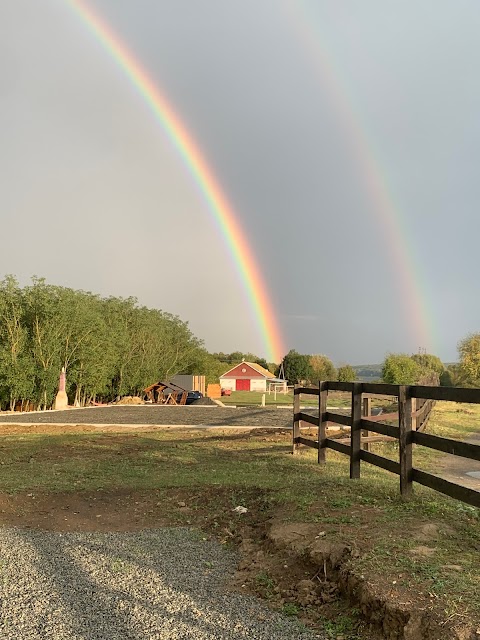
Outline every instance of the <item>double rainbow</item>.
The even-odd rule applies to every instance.
[[[311,9],[316,7],[303,0],[292,0],[284,6],[288,11],[287,19],[296,36],[296,40],[306,52],[308,60],[318,74],[319,81],[325,88],[348,141],[350,151],[362,180],[371,206],[372,216],[380,231],[386,250],[386,256],[391,264],[396,277],[399,296],[399,307],[404,311],[404,326],[408,328],[417,348],[432,350],[434,339],[433,323],[430,317],[427,301],[427,287],[421,283],[421,270],[416,263],[412,243],[409,238],[411,231],[407,229],[401,209],[397,206],[384,169],[384,163],[377,156],[374,143],[367,134],[369,128],[355,102],[354,97],[349,90],[348,82],[336,60],[334,52],[329,45],[320,20]],[[329,7],[333,12],[337,10],[338,5],[333,1]]]
[[[245,288],[249,302],[265,348],[267,360],[279,363],[285,353],[283,341],[272,303],[258,265],[238,220],[238,216],[224,194],[213,172],[195,141],[180,118],[143,67],[105,21],[83,0],[67,0],[68,4],[94,37],[122,70],[127,78],[143,98],[177,150],[190,174],[198,186],[209,207],[211,213],[223,236]]]

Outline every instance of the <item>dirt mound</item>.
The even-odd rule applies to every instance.
[[[206,397],[198,399],[192,402],[191,405],[199,406],[203,405],[210,406],[215,406],[216,404],[214,400],[210,398]]]
[[[117,401],[116,404],[121,405],[141,405],[145,404],[143,400],[140,397],[136,396],[126,396]]]

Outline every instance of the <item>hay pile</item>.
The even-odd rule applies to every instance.
[[[139,397],[137,396],[125,396],[116,402],[117,405],[142,405],[146,403]]]

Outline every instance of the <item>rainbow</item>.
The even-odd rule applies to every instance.
[[[214,219],[224,238],[237,270],[243,283],[262,341],[265,346],[267,360],[279,363],[285,353],[283,341],[272,303],[258,265],[238,220],[238,216],[234,211],[223,192],[213,172],[195,141],[178,115],[150,77],[145,69],[102,18],[83,0],[67,0],[67,3],[103,48],[118,65],[149,107],[180,155],[191,176],[196,183],[207,203]]]
[[[395,200],[382,167],[382,162],[376,157],[375,146],[367,134],[368,128],[362,121],[361,114],[355,108],[355,102],[348,90],[348,83],[342,79],[342,71],[335,62],[335,56],[330,53],[327,39],[321,31],[320,22],[316,16],[310,15],[306,1],[295,1],[287,4],[288,19],[297,39],[307,51],[307,57],[319,74],[341,124],[358,168],[363,174],[363,182],[370,201],[373,205],[372,210],[375,220],[383,233],[398,282],[400,306],[404,309],[406,325],[418,348],[425,348],[431,352],[434,332],[427,305],[426,286],[422,286],[420,275],[421,271],[416,264],[415,256],[410,248],[409,232],[403,221],[401,212],[395,204]]]

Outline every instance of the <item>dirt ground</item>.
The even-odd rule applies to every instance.
[[[402,575],[396,576],[387,597],[371,582],[359,596],[360,583],[344,572],[349,559],[357,553],[368,553],[375,540],[374,528],[376,524],[375,506],[363,506],[355,511],[355,523],[350,524],[353,506],[345,508],[345,523],[341,525],[328,523],[285,523],[292,515],[270,509],[261,490],[243,490],[241,501],[248,506],[248,513],[238,514],[233,511],[231,490],[220,487],[203,487],[197,491],[178,488],[146,490],[97,490],[66,492],[32,492],[0,493],[0,525],[59,531],[130,531],[167,526],[193,526],[225,543],[239,547],[243,558],[231,588],[250,591],[268,600],[272,607],[291,611],[312,628],[323,629],[326,620],[334,620],[336,633],[326,637],[369,639],[445,640],[463,635],[438,635],[436,630],[414,628],[416,617],[408,630],[409,619],[404,610],[431,611],[433,600],[417,594],[412,594],[401,588]],[[116,432],[115,441],[120,438],[118,425],[125,426],[137,421],[136,432],[157,430],[168,419],[174,425],[197,424],[225,427],[229,425],[291,427],[291,411],[249,408],[236,410],[204,407],[150,407],[122,406],[2,417],[1,433],[7,435],[22,434]],[[441,522],[437,524],[418,522],[418,544],[411,552],[421,554],[435,548],[437,538],[446,535]],[[348,593],[355,593],[357,614],[352,615]],[[342,508],[336,508],[336,519],[342,522]],[[27,426],[21,425],[27,416],[32,422]],[[374,621],[377,615],[378,624],[367,624],[366,619]],[[402,628],[407,629],[406,635],[397,635]],[[345,621],[345,632],[341,631],[341,621]],[[315,504],[311,509],[322,512]],[[450,633],[446,627],[440,632]],[[264,435],[270,437],[269,428]]]
[[[248,512],[240,515],[233,511],[230,492],[221,488],[215,489],[203,488],[201,492],[191,494],[191,490],[173,489],[153,491],[98,491],[58,493],[35,492],[11,494],[0,494],[0,525],[65,532],[70,531],[110,532],[115,531],[131,531],[169,526],[190,526],[203,529],[205,535],[214,537],[224,544],[232,544],[240,549],[242,559],[231,585],[232,589],[252,593],[267,600],[274,609],[290,610],[311,628],[322,630],[326,620],[340,616],[350,621],[351,607],[347,601],[340,597],[338,585],[322,575],[318,581],[318,567],[306,559],[302,560],[284,544],[282,533],[277,531],[277,538],[273,544],[269,534],[272,514],[265,511],[262,494],[255,490],[248,495],[244,492],[242,502],[248,504]],[[364,640],[379,640],[385,637],[376,629],[359,618],[352,623],[351,632],[345,638],[353,637]],[[309,609],[299,609],[307,604]]]
[[[249,506],[246,514],[235,513],[229,489],[205,487],[195,493],[188,489],[170,489],[150,491],[85,491],[62,493],[39,492],[0,494],[0,525],[56,531],[89,531],[94,532],[131,531],[169,526],[189,526],[201,529],[205,535],[214,537],[224,544],[232,544],[241,551],[241,561],[231,584],[232,589],[253,593],[267,600],[274,609],[290,611],[311,628],[323,631],[329,619],[336,634],[325,636],[332,639],[384,640],[404,639],[413,640],[444,640],[434,630],[410,628],[409,636],[408,623],[411,611],[424,612],[430,610],[431,602],[418,594],[390,593],[390,605],[384,594],[375,590],[371,584],[360,600],[361,606],[352,607],[346,594],[355,592],[357,601],[359,584],[341,568],[355,550],[352,546],[353,532],[346,526],[342,536],[331,536],[327,527],[311,523],[285,522],[285,514],[265,509],[264,496],[257,489],[243,492],[241,502]],[[430,525],[426,528],[419,523],[419,545],[430,544],[439,531]],[[363,526],[368,527],[369,511],[363,510]]]

